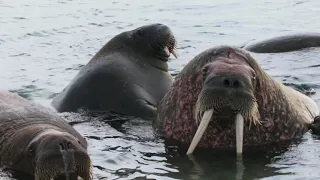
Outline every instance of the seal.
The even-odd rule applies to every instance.
[[[232,149],[236,148],[238,154],[242,154],[242,148],[247,148],[275,143],[300,137],[309,130],[309,126],[319,112],[318,106],[311,98],[275,80],[265,72],[251,55],[242,49],[227,45],[225,46],[218,46],[204,51],[193,58],[183,69],[177,76],[173,84],[166,95],[160,102],[158,106],[157,118],[153,122],[153,126],[155,134],[167,140],[172,140],[181,144],[190,145],[187,154],[193,153],[195,147],[214,149]]]
[[[168,26],[161,24],[149,24],[130,31],[123,32],[117,35],[104,45],[90,61],[80,71],[68,86],[54,98],[51,104],[58,112],[69,112],[84,108],[90,110],[114,112],[115,113],[134,116],[148,119],[156,116],[156,105],[163,97],[173,82],[173,78],[168,72],[168,67],[167,60],[172,53],[177,59],[176,42],[175,37]]]
[[[2,167],[4,166],[15,171],[25,173],[34,176],[35,180],[49,179],[58,179],[63,177],[70,180],[75,180],[79,177],[85,180],[91,180],[91,171],[92,167],[90,158],[87,152],[87,141],[72,127],[63,119],[50,109],[23,98],[14,93],[2,91],[0,95],[0,163]]]
[[[297,33],[295,34],[291,34],[272,38],[254,42],[248,44],[242,47],[242,48],[251,52],[258,53],[278,53],[294,51],[299,50],[305,48],[315,47],[319,47],[320,45],[320,33]]]

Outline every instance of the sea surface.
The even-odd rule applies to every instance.
[[[180,57],[176,60],[171,58],[169,64],[171,75],[176,75],[194,56],[208,48],[224,44],[240,46],[248,42],[298,32],[318,32],[320,28],[320,0],[201,0],[197,1],[187,0],[161,0],[157,1],[145,0],[134,1],[128,0],[0,0],[0,89],[14,91],[27,98],[49,107],[53,96],[64,88],[78,72],[105,43],[118,33],[136,28],[143,25],[154,23],[163,23],[170,27],[177,38]],[[254,153],[245,155],[242,161],[231,155],[211,154],[195,154],[192,158],[167,151],[163,140],[154,138],[150,122],[137,119],[132,119],[119,127],[112,127],[106,118],[87,117],[90,122],[77,124],[73,126],[85,136],[89,144],[88,150],[93,162],[94,179],[156,179],[171,180],[184,179],[188,180],[209,179],[227,180],[240,179],[255,179],[276,180],[301,179],[305,180],[320,179],[320,137],[306,133],[299,142],[293,143],[283,151],[271,150],[266,154],[258,155]],[[311,88],[316,92],[311,97],[320,105],[320,48],[309,48],[300,51],[274,54],[252,54],[266,71],[275,78],[290,85],[307,89]],[[76,114],[60,114],[70,120],[77,120],[83,118]],[[15,179],[4,173],[2,179]]]

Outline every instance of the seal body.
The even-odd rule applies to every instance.
[[[36,180],[45,179],[55,179],[61,177],[69,178],[70,180],[74,180],[80,177],[86,180],[91,180],[91,163],[89,155],[87,153],[87,142],[80,134],[65,121],[48,108],[41,106],[12,93],[6,92],[0,92],[0,164],[8,168],[21,172],[29,174],[34,176]]]
[[[201,53],[192,59],[177,76],[173,84],[166,95],[160,102],[158,107],[157,118],[152,124],[156,134],[166,139],[174,140],[184,144],[189,145],[198,128],[199,122],[204,112],[213,108],[213,114],[211,120],[197,147],[222,149],[231,148],[235,148],[236,141],[235,134],[235,123],[234,119],[237,113],[241,113],[244,118],[243,141],[243,147],[249,147],[263,145],[299,137],[309,130],[309,126],[313,121],[315,116],[319,114],[318,108],[315,102],[305,95],[297,91],[278,82],[268,75],[248,53],[238,48],[230,46],[221,46],[209,49]]]
[[[299,50],[305,48],[315,47],[319,47],[320,45],[320,33],[298,33],[300,34],[283,35],[285,36],[276,37],[260,41],[253,42],[248,44],[243,47],[243,49],[253,52],[258,53],[277,53],[293,51]]]
[[[110,40],[90,61],[86,66],[84,66],[68,86],[54,98],[52,104],[59,112],[74,111],[81,108],[85,108],[91,110],[107,111],[144,118],[150,118],[155,117],[156,110],[156,106],[163,97],[174,80],[168,72],[168,67],[167,62],[171,52],[176,56],[175,45],[175,39],[169,27],[161,24],[151,24],[129,31],[121,33]]]

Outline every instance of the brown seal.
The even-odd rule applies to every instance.
[[[160,102],[158,107],[157,118],[153,123],[156,134],[166,139],[174,140],[184,144],[189,145],[193,139],[194,142],[188,153],[192,153],[201,137],[198,147],[225,149],[237,147],[238,152],[241,153],[242,146],[249,147],[287,140],[297,137],[299,137],[307,131],[315,116],[320,113],[316,104],[312,99],[301,93],[276,81],[262,69],[252,56],[243,50],[230,46],[219,46],[202,52],[191,60],[178,75],[168,92]]]
[[[91,171],[92,167],[90,158],[87,152],[87,141],[72,127],[63,119],[59,117],[56,113],[47,108],[20,97],[19,95],[7,92],[0,92],[0,165],[16,171],[29,174],[34,176],[36,180],[43,180],[57,179],[61,177],[71,180],[76,180],[79,176],[84,180],[91,180]]]

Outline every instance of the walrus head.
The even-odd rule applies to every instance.
[[[259,147],[282,141],[290,140],[296,137],[301,137],[305,132],[309,130],[309,124],[319,112],[317,105],[312,99],[272,78],[269,74],[267,74],[254,58],[247,52],[242,49],[231,46],[218,46],[206,50],[200,53],[191,60],[181,71],[175,78],[174,82],[157,107],[157,118],[153,121],[153,125],[156,135],[163,137],[169,144],[173,143],[176,145],[190,145],[187,154],[193,153],[195,147],[218,150],[228,150],[236,148],[238,154],[242,154],[242,147]]]
[[[149,55],[153,57],[164,61],[168,61],[168,57],[169,57],[171,53],[175,58],[179,58],[176,49],[176,41],[174,36],[172,32],[168,26],[161,24],[157,23],[159,24],[152,24],[140,27],[131,31],[131,37],[133,38],[137,45],[135,48],[139,48],[145,52]]]
[[[223,56],[217,56],[214,60],[207,64],[202,69],[202,73],[203,83],[202,88],[196,102],[195,115],[195,119],[198,125],[198,129],[189,148],[188,153],[192,153],[196,145],[200,140],[210,121],[219,121],[220,124],[231,125],[235,122],[236,128],[237,150],[238,154],[242,152],[243,126],[244,126],[243,119],[249,121],[251,127],[251,123],[255,124],[259,123],[259,115],[258,104],[254,94],[255,90],[256,74],[253,68],[248,63],[248,57],[245,55],[230,48]],[[230,122],[230,119],[236,120]]]
[[[30,174],[34,174],[36,180],[46,179],[49,180],[58,180],[62,179],[73,180],[77,180],[79,176],[84,180],[91,180],[91,161],[89,156],[86,151],[86,149],[83,145],[81,141],[77,139],[73,136],[67,133],[54,130],[46,130],[39,133],[33,138],[24,151],[27,157],[28,156],[30,160],[29,164],[30,164],[29,170],[31,171]],[[21,162],[22,165],[27,163],[25,162]],[[26,167],[22,168],[26,170]]]
[[[178,54],[176,49],[177,43],[175,37],[172,32],[170,28],[163,24],[158,23],[154,24],[151,24],[139,27],[129,31],[125,31],[117,35],[111,39],[94,55],[90,61],[95,61],[109,54],[113,54],[118,51],[122,54],[126,54],[130,57],[135,56],[135,58],[129,58],[135,61],[138,59],[143,59],[143,61],[146,61],[151,65],[155,67],[164,71],[168,71],[168,67],[167,62],[171,54],[176,58],[178,58]]]
[[[176,77],[175,81],[163,99],[162,99],[157,107],[157,117],[153,124],[156,134],[161,136],[168,140],[178,141],[183,144],[190,144],[187,154],[192,153],[197,145],[202,148],[227,149],[236,147],[238,153],[242,153],[242,145],[250,146],[256,142],[262,141],[258,135],[261,128],[260,123],[261,119],[260,115],[262,110],[266,109],[264,104],[267,103],[271,104],[271,101],[267,102],[267,98],[264,92],[271,92],[272,97],[281,94],[275,89],[272,91],[266,87],[272,88],[276,85],[253,58],[246,52],[238,48],[230,46],[218,46],[204,51],[193,58],[182,70]],[[243,135],[247,136],[243,140]]]

